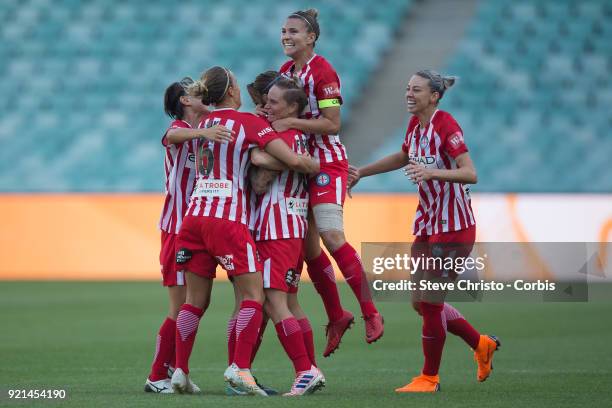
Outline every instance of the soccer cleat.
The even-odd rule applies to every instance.
[[[338,320],[333,322],[329,322],[326,329],[327,344],[323,354],[324,357],[328,357],[339,347],[342,337],[346,331],[353,325],[354,321],[354,316],[349,312],[343,309],[343,316]]]
[[[184,393],[191,394],[200,393],[201,389],[189,378],[188,374],[185,374],[183,370],[179,368],[176,368],[170,381],[174,392],[183,394]]]
[[[286,393],[282,396],[299,396],[311,394],[324,387],[325,385],[325,379],[321,371],[317,367],[311,366],[310,370],[304,371],[298,373],[290,391]]]
[[[170,365],[168,365],[168,369],[167,374],[169,379],[170,378],[173,376],[175,369],[176,368]]]
[[[145,383],[144,391],[154,393],[169,394],[174,393],[172,386],[168,378],[156,381],[151,381],[148,377]]]
[[[228,382],[226,382],[225,387],[225,394],[228,396],[244,396],[248,395],[248,393],[240,390],[238,388],[234,387]]]
[[[383,317],[378,312],[369,316],[362,316],[365,322],[366,336],[366,343],[370,344],[376,341],[382,337],[384,333],[384,321]]]
[[[432,376],[421,374],[420,376],[414,377],[410,383],[402,387],[395,389],[395,393],[425,392],[437,392],[440,390],[439,377],[438,375]]]
[[[489,335],[481,335],[476,350],[474,350],[474,359],[477,363],[478,367],[477,374],[477,378],[479,382],[485,381],[490,375],[493,368],[493,354],[501,345],[500,341],[495,336]]]
[[[227,383],[238,390],[251,395],[268,396],[268,394],[258,386],[249,369],[241,369],[233,362],[226,370],[224,374],[224,378]]]
[[[279,392],[278,391],[267,386],[263,385],[258,381],[257,377],[253,376],[257,385],[269,396],[274,396],[279,394]]]

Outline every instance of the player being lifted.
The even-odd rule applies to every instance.
[[[419,202],[414,223],[415,240],[412,246],[412,257],[429,256],[444,256],[467,257],[472,250],[475,241],[476,227],[467,185],[477,183],[476,171],[463,138],[463,132],[453,117],[448,113],[438,109],[438,104],[447,89],[455,83],[454,77],[444,77],[432,70],[422,70],[412,76],[406,90],[407,108],[411,115],[405,139],[400,151],[358,169],[351,166],[349,173],[349,184],[351,188],[363,177],[384,173],[405,167],[406,174],[418,187]],[[438,392],[440,382],[438,373],[447,330],[463,339],[474,351],[474,357],[478,365],[477,376],[478,381],[485,381],[492,371],[492,358],[500,343],[494,336],[482,335],[472,327],[456,309],[444,302],[445,293],[438,291],[413,291],[412,306],[423,318],[422,343],[425,360],[421,375],[413,378],[412,382],[395,390],[399,393],[410,392]],[[454,280],[458,276],[452,271],[418,271],[417,280],[437,281]]]
[[[200,137],[219,142],[233,140],[232,132],[223,126],[216,126],[206,129],[197,129],[198,124],[203,116],[209,113],[201,100],[187,94],[187,88],[194,82],[188,76],[179,82],[174,82],[166,89],[164,97],[164,111],[173,120],[161,139],[165,150],[164,168],[165,172],[165,201],[159,224],[161,235],[160,263],[164,286],[168,287],[168,291],[170,303],[168,315],[160,327],[157,337],[155,355],[151,370],[145,384],[145,392],[169,393],[173,392],[168,375],[172,375],[172,369],[174,365],[176,321],[180,307],[185,301],[184,271],[175,269],[175,243],[193,188],[196,174],[195,165],[196,138]],[[192,390],[199,391],[198,387],[193,385]]]
[[[340,109],[342,102],[339,77],[334,69],[326,59],[313,51],[320,32],[316,9],[294,12],[286,20],[282,28],[281,41],[284,52],[290,59],[280,69],[281,74],[297,79],[302,85],[308,99],[308,103],[302,118],[288,118],[276,120],[272,124],[275,130],[280,131],[295,128],[309,134],[310,153],[320,161],[322,171],[309,181],[310,206],[313,216],[309,218],[309,226],[305,247],[305,257],[309,275],[322,299],[329,319],[327,327],[327,345],[323,355],[327,357],[338,347],[344,333],[354,321],[353,314],[342,309],[331,262],[319,245],[319,236],[334,259],[359,302],[366,329],[366,341],[371,344],[383,335],[383,319],[374,305],[359,255],[345,239],[343,220],[343,205],[346,196],[348,164],[346,151],[338,135],[341,126]]]
[[[188,363],[200,320],[209,303],[216,266],[221,264],[239,290],[242,300],[236,323],[236,345],[234,353],[234,360],[225,373],[225,379],[235,387],[250,394],[265,396],[267,395],[256,383],[250,371],[251,357],[262,319],[262,309],[265,298],[263,290],[262,265],[257,255],[255,243],[247,227],[251,209],[249,193],[245,186],[245,173],[250,161],[249,150],[255,147],[263,149],[293,170],[311,174],[319,171],[319,164],[311,158],[295,154],[264,120],[254,115],[237,111],[241,105],[240,89],[234,76],[228,69],[216,66],[204,72],[201,79],[190,88],[190,94],[202,100],[205,105],[213,105],[216,109],[204,120],[203,127],[222,125],[235,132],[235,141],[219,143],[198,139],[196,158],[197,179],[187,212],[178,236],[176,262],[178,267],[184,269],[187,287],[186,300],[179,310],[176,326],[176,369],[171,380],[172,387],[179,392],[192,392]]]

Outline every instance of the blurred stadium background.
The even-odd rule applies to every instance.
[[[0,158],[0,209],[9,216],[1,233],[3,258],[12,260],[0,266],[0,277],[99,277],[156,278],[158,237],[155,229],[163,190],[163,151],[159,140],[168,123],[161,106],[166,85],[186,75],[197,76],[213,63],[231,67],[243,86],[261,71],[279,67],[284,59],[279,43],[279,29],[289,12],[310,7],[319,8],[322,33],[315,50],[329,59],[340,73],[344,98],[342,136],[353,164],[364,164],[400,148],[408,118],[405,109],[404,88],[412,72],[427,66],[461,78],[440,105],[453,114],[462,126],[479,174],[479,183],[473,187],[480,241],[607,241],[612,235],[612,131],[612,3],[605,0],[493,0],[380,0],[374,4],[364,0],[257,2],[237,0],[223,2],[187,0],[175,3],[158,0],[3,0],[0,4],[0,139],[3,143]],[[347,229],[353,241],[409,241],[410,224],[415,205],[414,187],[399,171],[361,181],[347,207]],[[35,261],[29,255],[31,246],[42,248]],[[69,224],[72,234],[55,239]],[[244,110],[253,108],[244,91]]]

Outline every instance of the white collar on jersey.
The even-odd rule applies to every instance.
[[[433,120],[436,114],[439,110],[440,109],[436,109],[432,115],[430,119],[430,120],[425,127],[422,127],[419,121],[419,125],[418,128],[423,130],[427,129]]]
[[[192,128],[192,127],[189,123],[184,120],[180,119],[182,120],[179,120],[179,121],[184,123],[185,124],[190,128]]]
[[[220,111],[231,110],[236,111],[236,109],[232,108],[216,108],[215,107],[214,112]]]
[[[315,52],[313,56],[306,62],[302,68],[302,70],[306,67],[312,62],[314,58],[318,56]],[[294,61],[292,66],[290,70],[292,73],[296,73],[292,71],[296,70],[295,69],[295,61]]]

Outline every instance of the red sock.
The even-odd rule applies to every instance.
[[[236,340],[236,334],[235,330],[237,318],[233,317],[228,320],[227,329],[227,336],[228,362],[228,366],[231,365],[234,360],[234,356]]]
[[[262,342],[265,331],[269,318],[266,315],[262,320],[260,328],[258,334],[257,340],[253,348],[251,359],[251,366],[256,356],[260,346]]]
[[[176,323],[176,368],[181,368],[187,375],[189,372],[188,362],[190,357],[197,332],[199,322],[203,314],[203,310],[192,305],[188,304],[183,304],[180,309]]]
[[[293,364],[296,373],[308,370],[312,367],[307,353],[300,325],[294,316],[278,322],[275,326],[278,337],[282,345]]]
[[[236,345],[234,355],[234,362],[239,368],[246,369],[251,368],[251,359],[254,347],[257,341],[258,333],[260,329],[262,320],[262,305],[256,301],[248,300],[244,300],[241,304],[240,310],[237,317],[236,330]]]
[[[457,336],[461,337],[472,349],[476,349],[478,345],[480,337],[480,333],[474,329],[474,328],[463,316],[459,311],[449,304],[444,303],[443,315],[448,331]]]
[[[310,360],[310,363],[316,367],[317,366],[315,358],[315,350],[312,329],[308,318],[305,318],[298,320],[299,325],[300,325],[307,353]]]
[[[358,300],[363,316],[369,316],[378,312],[372,301],[371,294],[360,257],[352,246],[347,241],[343,246],[338,249],[332,254],[342,273]]]
[[[167,317],[160,327],[156,341],[156,349],[154,359],[149,377],[148,378],[152,381],[158,381],[168,377],[168,365],[170,362],[175,349],[175,339],[176,321]]]
[[[421,301],[420,308],[423,318],[422,339],[422,343],[425,360],[422,374],[433,376],[438,374],[441,358],[446,336],[442,321],[442,315],[443,305],[439,304],[432,304]]]
[[[325,252],[321,250],[321,254],[316,258],[306,261],[308,273],[314,285],[316,290],[322,298],[329,321],[337,321],[342,317],[343,312],[332,266],[330,261]]]

